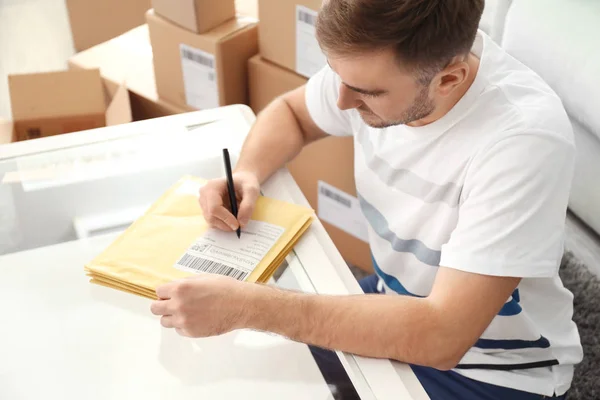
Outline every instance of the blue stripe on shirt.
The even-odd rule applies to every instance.
[[[403,295],[411,296],[416,297],[423,297],[425,296],[420,296],[412,293],[407,290],[400,282],[397,278],[382,271],[375,260],[373,255],[371,255],[374,269],[377,275],[383,280],[387,287],[388,287],[397,293]]]
[[[512,298],[518,303],[520,303],[520,295],[518,287],[517,289],[515,289],[512,295]]]
[[[511,300],[505,303],[500,311],[498,315],[503,316],[512,316],[517,315],[523,310],[519,303],[520,297],[518,289],[514,289],[516,290],[513,292]]]

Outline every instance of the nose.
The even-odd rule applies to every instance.
[[[339,96],[337,101],[337,105],[340,110],[344,110],[353,109],[358,107],[362,104],[359,98],[358,99],[358,94],[353,91],[345,86],[346,85],[341,84],[339,90]]]

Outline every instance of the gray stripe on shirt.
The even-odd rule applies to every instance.
[[[405,193],[420,199],[426,203],[445,202],[451,207],[457,207],[459,203],[462,187],[454,183],[437,184],[421,177],[407,169],[395,169],[383,159],[377,156],[374,152],[372,143],[367,136],[363,134],[358,139],[362,146],[367,166],[386,184]]]
[[[377,210],[374,206],[369,203],[358,193],[359,202],[362,210],[366,218],[377,235],[389,242],[395,251],[409,253],[413,254],[417,259],[425,264],[432,266],[439,266],[441,255],[441,251],[431,249],[418,239],[400,239],[395,233],[390,230],[388,222],[381,212]]]

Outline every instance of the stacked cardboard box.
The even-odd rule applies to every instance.
[[[103,0],[99,1],[89,0],[66,0],[72,35],[75,50],[79,52],[111,39],[131,29],[144,23],[144,14],[151,6],[151,0]]]
[[[69,68],[74,69],[90,69],[99,68],[105,85],[112,90],[121,85],[125,85],[129,91],[133,119],[138,120],[154,118],[186,112],[192,109],[176,106],[158,98],[156,88],[153,61],[153,55],[148,32],[148,26],[144,24],[127,32],[122,35],[77,54],[69,59]]]
[[[315,24],[317,15],[321,5],[322,0],[259,0],[259,18],[261,22],[259,38],[260,54],[266,59],[278,65],[293,71],[308,78],[313,75],[326,65],[326,59],[319,46],[315,34]]]
[[[111,88],[105,86],[102,81],[99,70],[66,71],[45,73],[13,75],[9,75],[8,80],[13,118],[15,140],[25,140],[131,122],[131,110],[127,90],[122,86]]]
[[[235,16],[234,0],[226,0],[217,2],[205,0],[153,0],[155,9],[147,11],[146,16],[154,58],[154,67],[158,97],[178,107],[197,109],[206,109],[232,104],[248,104],[247,61],[258,52],[258,32],[256,19],[245,16]]]
[[[259,24],[259,42],[260,54],[251,59],[248,66],[249,76],[250,105],[257,114],[274,99],[306,83],[308,79],[326,65],[326,59],[321,51],[315,36],[315,22],[322,0],[258,0]],[[287,166],[312,206],[317,212],[326,229],[342,255],[348,262],[368,271],[372,271],[372,264],[366,234],[366,224],[361,214],[356,195],[353,168],[354,161],[353,142],[351,137],[331,137],[319,141],[304,148],[300,155]]]
[[[87,0],[66,0],[76,49],[83,50],[69,60],[70,71],[48,74],[33,74],[9,77],[9,84],[15,127],[2,123],[2,141],[30,139],[130,121],[164,116],[201,109],[248,102],[247,73],[247,60],[258,52],[257,19],[245,15],[256,11],[256,0],[132,0],[122,4],[109,0],[94,3]],[[241,7],[241,15],[236,17],[236,3]],[[145,14],[149,25],[142,25]],[[151,4],[156,7],[156,11],[150,10]]]
[[[152,0],[152,6],[155,13],[175,24],[195,33],[203,33],[212,30],[226,21],[234,18],[236,13],[234,0],[221,0],[217,1],[211,0]]]

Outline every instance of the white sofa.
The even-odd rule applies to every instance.
[[[560,96],[572,122],[577,148],[577,164],[568,208],[592,229],[600,234],[600,0],[487,0],[481,28],[517,59],[537,72]]]
[[[513,0],[485,0],[485,8],[480,23],[480,28],[484,31],[493,39],[498,43],[501,43],[504,27],[507,12]]]

